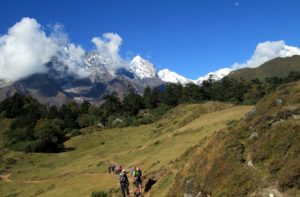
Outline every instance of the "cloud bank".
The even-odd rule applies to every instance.
[[[47,68],[43,65],[46,63],[56,54],[57,50],[57,45],[53,42],[51,38],[46,36],[46,35],[42,30],[40,26],[35,19],[24,18],[9,29],[7,34],[0,37],[0,79],[4,79],[14,81],[35,73],[42,73],[47,71]]]
[[[8,30],[7,34],[0,36],[0,79],[3,79],[11,81],[16,81],[36,73],[46,73],[50,68],[45,64],[52,62],[51,68],[57,71],[62,75],[71,74],[80,77],[86,77],[91,74],[90,71],[85,68],[85,57],[86,51],[81,47],[70,42],[68,36],[63,29],[63,25],[57,24],[52,27],[49,35],[46,34],[43,27],[34,19],[25,17],[23,18]],[[122,39],[117,33],[104,33],[102,38],[100,37],[95,37],[91,40],[95,45],[103,64],[113,70],[122,66],[126,67],[128,63],[122,59],[119,53],[120,47],[122,43]],[[55,59],[57,61],[51,61]]]
[[[82,67],[85,50],[79,46],[69,42],[68,36],[65,32],[64,34],[62,25],[57,24],[53,27],[50,35],[48,35],[43,31],[43,27],[34,19],[25,17],[23,18],[8,30],[7,34],[0,37],[0,79],[3,79],[11,81],[16,81],[36,73],[43,73],[47,72],[49,68],[45,66],[55,57],[58,61],[53,63],[52,68],[58,71],[62,71],[59,73],[72,74],[81,77],[87,76],[88,74],[84,68]]]
[[[98,37],[94,37],[92,40],[92,41],[95,45],[97,49],[102,55],[107,56],[115,60],[117,60],[121,59],[119,54],[119,50],[122,43],[122,39],[118,34],[114,33],[104,33],[103,36],[103,38]]]
[[[295,47],[286,45],[284,41],[280,40],[281,41],[268,41],[261,43],[259,43],[256,47],[255,51],[251,58],[244,63],[236,63],[232,65],[232,69],[236,70],[237,69],[248,67],[250,68],[254,68],[259,66],[264,63],[277,57],[290,57],[294,55],[300,55],[300,48]]]

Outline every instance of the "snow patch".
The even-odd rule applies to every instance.
[[[168,69],[163,69],[158,72],[158,77],[163,81],[171,83],[177,83],[186,84],[192,82],[193,82],[193,81],[184,77],[180,75],[175,72],[171,71]]]
[[[220,80],[229,74],[232,70],[231,68],[223,68],[221,69],[220,69],[214,72],[211,72],[202,77],[200,77],[196,80],[195,81],[196,84],[200,85],[204,82],[203,81],[207,80],[211,77],[214,80]]]

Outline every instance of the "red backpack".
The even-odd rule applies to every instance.
[[[120,164],[118,167],[118,171],[121,172],[122,170],[122,166]]]

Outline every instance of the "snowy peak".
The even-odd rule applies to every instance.
[[[169,70],[170,69],[162,69],[164,70],[160,70],[158,73],[159,78],[163,81],[171,83],[177,83],[186,84],[190,82],[192,82],[192,80],[190,80],[174,72]]]
[[[139,78],[141,79],[148,78],[152,78],[156,77],[156,72],[153,64],[147,60],[144,59],[138,55],[139,56],[134,57],[131,62],[130,64],[130,68],[133,73]]]
[[[220,80],[229,74],[232,70],[231,68],[223,68],[221,69],[220,69],[214,72],[211,72],[205,75],[206,76],[199,77],[196,81],[195,79],[195,83],[201,85],[203,82],[204,81],[209,79],[211,75],[212,79],[216,80]]]
[[[102,55],[97,51],[91,51],[86,54],[84,62],[85,64],[85,68],[91,71],[93,71],[92,73],[100,72],[101,74],[108,73],[112,76],[115,76],[115,73],[117,69],[116,62],[115,62],[110,58]]]

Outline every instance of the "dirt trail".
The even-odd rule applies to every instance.
[[[24,183],[29,183],[27,184],[34,183],[38,183],[45,182],[48,180],[44,179],[46,180],[26,180],[21,182]]]

